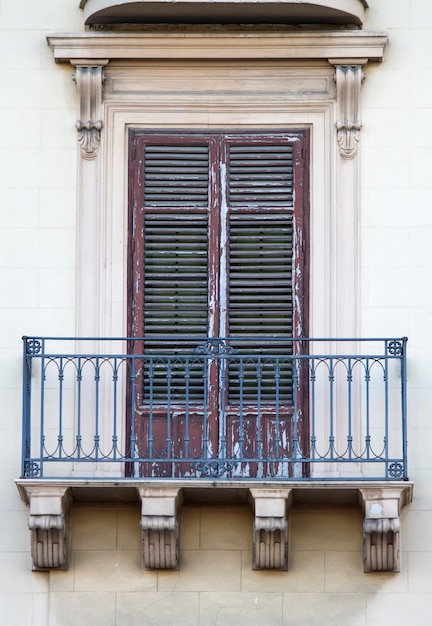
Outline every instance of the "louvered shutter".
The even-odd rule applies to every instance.
[[[257,216],[253,221],[249,216],[231,216],[230,223],[229,250],[230,267],[229,278],[229,326],[231,335],[292,336],[293,328],[292,303],[292,263],[293,241],[293,215],[274,215]]]
[[[230,211],[229,230],[229,329],[231,335],[292,336],[293,312],[292,287],[293,281],[293,163],[292,146],[287,143],[272,145],[255,144],[230,146],[228,172],[228,199]]]
[[[208,331],[208,212],[189,214],[190,207],[208,209],[209,169],[208,146],[182,146],[150,145],[145,148],[144,187],[144,255],[143,262],[144,290],[143,309],[144,335],[147,339],[147,349],[149,353],[174,355],[181,352],[190,352],[200,340],[204,342]],[[187,393],[189,398],[202,400],[202,365],[191,360],[188,389],[185,388],[185,367],[184,362],[174,360],[169,364],[170,396],[173,401],[182,401]],[[168,374],[166,360],[154,360],[152,375],[152,398],[166,397]],[[194,341],[181,341],[185,336],[194,336]]]
[[[286,143],[281,145],[252,145],[230,146],[228,176],[229,234],[228,326],[231,337],[255,337],[236,346],[240,353],[250,352],[263,354],[270,353],[280,355],[278,378],[280,386],[277,393],[279,399],[289,400],[292,396],[291,375],[291,363],[282,358],[293,350],[291,342],[272,344],[269,337],[293,337],[293,163],[292,146]],[[260,394],[263,401],[272,401],[275,397],[276,378],[274,369],[263,360],[260,385]],[[243,396],[245,400],[257,397],[257,378],[256,365],[245,363]],[[231,400],[238,398],[238,373],[235,368],[231,373],[229,395]]]
[[[147,214],[145,217],[144,238],[144,335],[149,338],[164,336],[172,347],[174,337],[178,339],[187,335],[207,337],[207,288],[208,280],[207,215],[181,216],[174,219],[171,214]]]
[[[149,338],[164,336],[172,347],[174,339],[186,335],[207,336],[208,268],[208,252],[207,248],[208,218],[207,212],[192,214],[187,210],[193,207],[208,209],[209,170],[209,153],[207,145],[147,145],[145,149],[144,170],[144,206],[146,210],[144,221],[144,335]]]

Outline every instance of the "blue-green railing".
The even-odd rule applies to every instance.
[[[89,478],[103,476],[159,478],[198,478],[281,480],[348,479],[407,480],[406,338],[362,339],[229,338],[225,339],[179,338],[175,345],[163,338],[58,338],[24,337],[23,372],[23,421],[22,478],[85,476]]]

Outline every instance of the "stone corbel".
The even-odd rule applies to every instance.
[[[292,489],[251,489],[250,492],[253,499],[255,516],[253,528],[253,569],[265,569],[288,570],[288,533],[287,512],[291,503],[292,495]]]
[[[338,145],[341,156],[347,159],[352,159],[357,155],[360,138],[360,132],[362,125],[360,118],[360,97],[361,85],[364,78],[362,67],[358,60],[353,64],[343,63],[344,60],[330,60],[331,63],[335,65],[335,72],[334,79],[336,83],[337,93],[337,104],[338,116],[336,124],[337,138]],[[365,64],[368,60],[364,59]]]
[[[179,533],[178,514],[182,501],[182,489],[160,489],[144,487],[138,487],[142,505],[141,510],[141,519],[144,567],[148,569],[170,569],[177,570],[179,566]]]
[[[98,151],[101,138],[101,131],[103,127],[102,112],[102,87],[104,80],[104,75],[103,66],[107,64],[108,60],[102,60],[86,64],[85,60],[76,62],[76,68],[73,77],[78,89],[79,97],[79,118],[76,123],[81,154],[84,159],[91,160],[95,158]]]
[[[31,553],[34,570],[67,569],[69,546],[69,517],[70,495],[67,487],[46,486],[29,491],[30,511],[28,525],[30,530],[31,544]]]
[[[386,571],[400,572],[400,510],[410,499],[410,491],[404,486],[387,489],[364,488],[359,490],[365,515],[363,526],[363,559],[365,572]]]

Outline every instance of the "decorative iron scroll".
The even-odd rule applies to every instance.
[[[400,462],[393,462],[389,464],[388,471],[389,476],[393,478],[402,478],[404,474],[404,468],[402,463]]]
[[[225,340],[219,339],[209,340],[195,348],[194,351],[197,354],[201,354],[211,356],[211,355],[218,356],[222,356],[228,354],[238,354],[238,351],[231,346],[226,344]]]
[[[41,341],[36,339],[31,338],[27,338],[25,346],[26,346],[26,354],[28,355],[32,355],[39,354],[41,351],[42,345]]]
[[[401,356],[403,353],[403,343],[397,340],[393,340],[387,343],[387,349],[388,353],[392,356]]]
[[[35,478],[39,476],[40,474],[40,467],[38,462],[32,461],[27,461],[24,466],[24,476],[27,478]]]
[[[216,478],[222,477],[224,474],[228,473],[237,467],[238,463],[225,461],[211,460],[213,461],[201,462],[193,464],[196,469],[199,473],[201,477]]]

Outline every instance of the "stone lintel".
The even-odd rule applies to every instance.
[[[286,61],[321,61],[349,59],[351,64],[364,65],[366,61],[381,63],[388,40],[388,34],[381,31],[339,30],[298,32],[250,31],[237,32],[233,31],[219,32],[157,32],[149,30],[148,32],[94,32],[53,34],[47,37],[48,44],[52,48],[56,62],[69,62],[75,64],[78,59],[94,60],[107,59],[111,61],[136,61],[184,59],[203,60],[239,60],[243,59],[260,60],[282,59]]]
[[[365,514],[363,525],[363,560],[365,572],[384,571],[400,572],[400,512],[403,506],[412,500],[412,488],[408,485],[390,486],[386,488],[359,488],[359,498]]]
[[[141,499],[141,520],[143,551],[143,564],[146,569],[179,569],[179,533],[178,514],[182,501],[182,488],[164,488],[138,487],[137,489]]]
[[[267,569],[288,570],[288,535],[287,512],[292,500],[292,489],[264,489],[250,489],[250,493],[253,500],[255,515],[253,529],[253,569]]]

